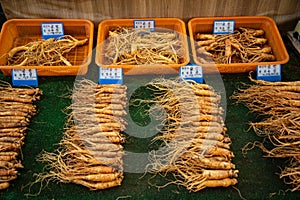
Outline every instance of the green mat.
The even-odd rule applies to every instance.
[[[286,160],[280,159],[264,158],[262,151],[256,148],[246,153],[248,154],[244,157],[241,150],[248,142],[259,141],[263,140],[251,130],[247,132],[248,127],[247,122],[259,120],[255,114],[249,112],[245,106],[236,104],[230,97],[243,83],[249,83],[248,74],[228,74],[222,76],[226,93],[221,96],[227,100],[226,118],[225,122],[228,129],[228,133],[232,141],[231,148],[235,156],[233,162],[239,171],[238,183],[235,187],[223,188],[208,188],[192,194],[183,187],[172,185],[159,189],[149,184],[161,184],[165,183],[165,178],[157,176],[152,179],[152,175],[148,174],[128,172],[124,173],[124,179],[121,186],[101,191],[90,191],[86,188],[75,184],[67,184],[51,182],[36,196],[25,196],[29,193],[33,194],[39,191],[40,185],[36,184],[29,190],[28,184],[32,183],[35,179],[34,174],[43,172],[44,163],[35,162],[36,156],[44,150],[51,152],[55,151],[64,131],[64,128],[67,117],[64,109],[72,103],[69,96],[72,89],[75,77],[39,77],[39,88],[44,92],[41,100],[37,102],[38,114],[32,120],[26,136],[25,143],[22,149],[22,163],[25,167],[19,171],[20,173],[17,179],[11,182],[11,186],[6,190],[0,192],[0,199],[73,199],[149,199],[241,199],[241,196],[247,199],[300,199],[300,192],[285,192],[289,187],[282,182],[279,178],[280,168],[285,165]],[[286,45],[290,56],[290,60],[287,64],[283,65],[283,81],[287,81],[300,80],[300,58],[287,39],[284,39]],[[148,153],[151,136],[147,138],[147,132],[141,127],[141,131],[137,132],[134,136],[128,132],[125,147],[125,151],[140,153],[138,152]],[[126,76],[124,82],[131,89],[155,77],[156,76]],[[144,126],[150,121],[146,116],[143,120],[136,118],[136,122]],[[91,77],[97,77],[96,67],[92,67],[89,72]],[[11,82],[10,77],[6,77],[1,75],[0,80]],[[128,110],[134,120],[135,110]],[[143,90],[136,90],[134,94],[140,94]]]

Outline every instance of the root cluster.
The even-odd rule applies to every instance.
[[[185,58],[183,45],[181,37],[178,33],[164,30],[162,31],[150,31],[150,30],[126,28],[124,27],[109,31],[109,36],[106,40],[104,46],[104,50],[105,64],[108,65],[114,64],[115,65],[138,65],[161,64],[179,64],[184,62]]]
[[[46,179],[59,181],[65,183],[71,182],[82,185],[92,190],[99,190],[113,187],[121,185],[123,178],[123,162],[122,158],[124,154],[122,143],[126,142],[121,132],[125,129],[126,121],[121,117],[126,114],[125,110],[126,100],[126,86],[122,85],[99,85],[89,80],[84,79],[75,84],[75,88],[72,96],[73,100],[72,104],[69,108],[71,112],[67,127],[63,137],[60,143],[60,148],[54,153],[45,152],[40,155],[38,160],[47,163],[48,172],[38,175],[36,182],[42,181]]]
[[[172,183],[184,186],[190,191],[196,192],[207,187],[228,187],[237,183],[238,172],[235,168],[235,165],[231,162],[234,155],[230,150],[231,139],[226,135],[226,128],[222,117],[223,109],[219,106],[220,100],[220,96],[210,85],[194,83],[190,84],[184,81],[174,80],[157,79],[150,83],[150,87],[157,96],[153,101],[158,108],[152,107],[152,109],[160,109],[166,111],[166,116],[158,114],[155,117],[162,120],[162,126],[164,127],[161,131],[161,135],[157,135],[153,140],[162,142],[161,146],[156,150],[151,151],[149,157],[150,163],[146,169],[152,173],[164,175],[168,173],[173,175],[175,180],[167,183],[167,185]]]
[[[39,100],[40,96],[43,93],[37,88],[14,88],[8,85],[0,85],[0,190],[8,188],[10,184],[8,183],[12,180],[16,179],[18,174],[17,168],[24,168],[19,158],[21,151],[22,146],[24,143],[26,129],[30,122],[31,117],[36,114],[36,108],[34,104],[35,101]]]
[[[241,27],[232,34],[224,34],[220,35],[216,34],[208,34],[198,33],[194,36],[196,41],[195,43],[197,54],[197,59],[202,63],[230,64],[231,63],[252,63],[257,62],[272,61],[276,59],[272,52],[271,47],[267,44],[268,40],[264,36],[264,30],[257,29],[245,28]]]
[[[72,66],[72,63],[64,56],[72,50],[77,47],[85,44],[88,39],[79,40],[69,35],[66,35],[57,39],[52,38],[45,40],[32,41],[25,45],[15,47],[7,53],[7,65],[12,66]]]
[[[257,142],[253,144],[258,146],[266,153],[266,157],[281,158],[286,158],[290,160],[290,163],[281,171],[280,178],[284,179],[285,183],[292,185],[291,191],[296,191],[300,189],[300,81],[290,82],[271,82],[259,81],[251,79],[255,84],[243,89],[233,95],[237,102],[243,103],[253,112],[266,117],[265,120],[257,122],[251,122],[250,125],[258,135],[262,136],[268,139],[273,145],[272,149],[268,149],[262,144]],[[243,149],[245,150],[249,149],[249,144]]]

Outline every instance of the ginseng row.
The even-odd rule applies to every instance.
[[[265,157],[284,158],[290,160],[280,174],[280,178],[284,179],[284,182],[292,186],[291,191],[298,191],[300,188],[300,111],[300,81],[288,82],[269,82],[261,80],[254,80],[250,77],[254,84],[241,89],[232,96],[235,99],[240,103],[244,103],[251,111],[265,117],[264,120],[256,122],[250,122],[250,125],[257,134],[264,137],[274,145],[268,148],[262,143],[258,142],[250,143],[244,147],[244,150],[249,150],[256,146],[260,147],[266,154]]]
[[[60,143],[60,147],[55,153],[43,152],[37,160],[48,163],[50,171],[38,175],[36,182],[51,178],[64,183],[70,182],[82,185],[92,190],[99,190],[119,186],[123,179],[123,162],[122,158],[124,153],[122,144],[126,141],[121,132],[125,130],[126,122],[122,117],[126,114],[125,107],[127,99],[126,94],[126,86],[122,85],[99,85],[89,80],[85,79],[76,84],[72,96],[73,102],[69,108],[71,112],[64,135]]]
[[[15,180],[18,175],[18,168],[24,168],[19,157],[20,155],[21,149],[24,143],[25,135],[27,128],[29,125],[31,117],[36,114],[36,108],[34,104],[35,101],[39,100],[42,93],[40,89],[36,88],[14,88],[9,85],[4,85],[4,84],[0,86],[0,189],[7,189],[10,185],[10,181]]]
[[[227,129],[222,116],[223,110],[219,105],[221,96],[211,86],[204,84],[193,83],[191,84],[185,81],[157,79],[150,83],[149,86],[157,96],[152,102],[156,104],[150,109],[155,109],[160,108],[166,110],[166,116],[160,115],[156,115],[157,119],[161,119],[163,128],[160,135],[157,135],[153,140],[158,141],[162,141],[162,145],[156,150],[151,151],[149,157],[150,163],[147,167],[147,170],[155,174],[160,174],[171,173],[175,179],[172,183],[182,185],[191,191],[196,192],[207,187],[226,187],[237,184],[238,171],[232,161],[234,155],[230,148],[231,141],[226,133]]]

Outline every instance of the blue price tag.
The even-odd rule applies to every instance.
[[[12,72],[12,82],[13,86],[38,86],[38,79],[37,70],[35,69],[13,69]]]
[[[42,38],[45,39],[54,38],[58,38],[62,36],[64,36],[64,26],[62,22],[44,22],[46,23],[41,23]]]
[[[189,64],[190,65],[182,66],[180,69],[179,76],[180,74],[181,79],[186,80],[193,80],[198,83],[203,83],[203,72],[202,67],[197,65],[193,65]]]
[[[155,29],[155,21],[153,20],[134,20],[134,28],[137,29],[150,29],[150,31],[154,31]]]
[[[281,65],[279,64],[275,65],[261,65],[257,66],[256,70],[257,74],[257,80],[262,80],[275,82],[277,81],[281,81]]]
[[[123,69],[121,68],[103,68],[99,67],[99,79],[98,83],[101,84],[123,84]]]
[[[229,34],[234,33],[235,23],[235,21],[233,20],[215,20],[214,23],[213,33],[216,34]]]

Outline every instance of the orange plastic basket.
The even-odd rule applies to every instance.
[[[123,68],[125,74],[173,74],[178,72],[180,66],[184,66],[189,63],[189,48],[187,40],[186,29],[185,23],[181,19],[175,18],[140,18],[138,19],[119,19],[105,20],[100,23],[98,27],[97,43],[95,60],[96,64],[100,67],[113,68]],[[179,39],[182,43],[184,51],[184,56],[183,61],[179,64],[167,64],[161,65],[163,64],[147,65],[127,65],[105,64],[105,58],[104,53],[105,55],[104,45],[105,41],[108,37],[109,31],[120,27],[133,28],[134,26],[134,20],[155,20],[155,28],[157,28],[157,31],[174,31],[179,33]]]
[[[221,73],[242,73],[251,71],[255,71],[257,65],[266,65],[283,64],[288,62],[289,58],[286,48],[283,42],[280,34],[278,30],[275,22],[271,18],[263,16],[242,16],[238,17],[224,17],[202,18],[194,18],[188,21],[188,28],[191,44],[191,48],[193,56],[193,61],[194,63],[203,67],[205,73],[211,73],[217,71]],[[268,41],[268,45],[271,46],[274,57],[275,56],[276,60],[268,62],[244,63],[218,64],[204,64],[199,61],[197,57],[195,41],[194,36],[198,33],[213,33],[213,25],[215,20],[235,20],[235,28],[241,27],[257,29],[262,29],[265,33],[265,37]]]
[[[38,75],[41,76],[54,76],[77,75],[83,75],[87,73],[88,67],[91,61],[91,55],[93,44],[94,25],[91,21],[87,20],[75,19],[13,19],[5,22],[3,25],[0,37],[0,68],[4,75],[11,75],[11,69],[37,69]],[[6,54],[14,47],[24,45],[31,41],[42,40],[41,26],[40,28],[42,22],[62,22],[64,25],[64,35],[70,35],[77,39],[88,39],[88,43],[82,46],[77,47],[71,51],[65,56],[72,66],[7,66],[7,58]]]

